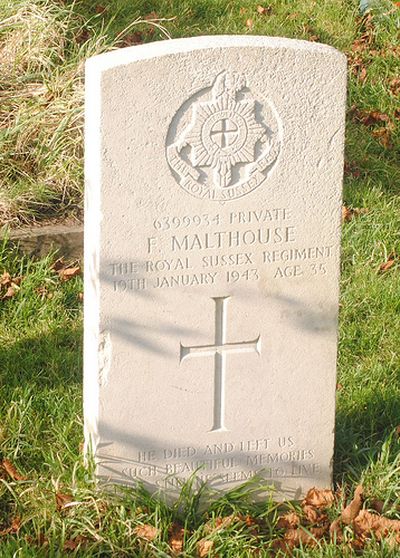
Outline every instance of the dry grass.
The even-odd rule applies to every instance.
[[[87,57],[106,50],[111,46],[104,33],[89,33],[90,24],[67,7],[48,2],[21,1],[14,14],[0,22],[0,57],[3,61],[0,82],[0,224],[16,221],[44,218],[52,213],[55,204],[58,212],[73,212],[79,210],[82,192],[82,172],[83,70],[84,62]]]

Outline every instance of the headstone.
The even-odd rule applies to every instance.
[[[326,487],[331,481],[334,429],[341,198],[346,70],[345,57],[330,46],[280,38],[220,36],[172,40],[123,49],[88,60],[86,83],[86,161],[85,420],[87,449],[95,453],[98,476],[117,483],[134,484],[140,479],[149,488],[175,496],[183,480],[193,475],[224,492],[256,476],[276,488],[276,498],[299,498],[312,486]]]

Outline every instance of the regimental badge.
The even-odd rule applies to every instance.
[[[179,185],[189,193],[197,197],[217,201],[228,201],[245,195],[259,186],[269,174],[279,155],[281,130],[278,115],[271,102],[264,99],[254,99],[243,75],[225,71],[216,77],[211,87],[199,91],[183,104],[171,122],[168,134],[166,154],[168,162]]]

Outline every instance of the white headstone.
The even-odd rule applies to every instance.
[[[141,479],[149,488],[175,494],[182,480],[194,475],[225,491],[257,475],[276,487],[278,497],[300,497],[309,487],[330,485],[333,456],[341,200],[346,70],[345,57],[330,46],[286,39],[262,37],[221,36],[172,40],[124,49],[90,59],[87,64],[86,99],[85,410],[86,446],[96,453],[98,476],[129,485]]]

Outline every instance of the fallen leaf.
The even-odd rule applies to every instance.
[[[342,222],[346,222],[351,220],[353,216],[353,214],[351,210],[347,207],[346,206],[342,206]]]
[[[239,14],[242,15],[244,15],[247,11],[247,9],[243,7],[242,6],[239,10]]]
[[[28,478],[22,475],[21,475],[14,465],[13,465],[11,461],[7,459],[3,459],[1,465],[2,467],[5,471],[13,480],[18,481],[23,481],[27,479]]]
[[[334,500],[334,495],[331,489],[325,489],[311,488],[307,493],[302,503],[302,506],[306,506],[306,505],[324,509],[329,508],[333,504]]]
[[[285,534],[283,539],[288,545],[288,546],[293,548],[301,545],[314,546],[318,544],[316,539],[319,539],[321,535],[319,530],[315,534],[311,532],[307,532],[301,528],[295,529],[289,529]]]
[[[362,497],[363,493],[363,489],[362,485],[358,485],[355,490],[353,499],[348,505],[341,513],[341,521],[348,525],[356,518],[360,511],[362,506],[363,501]]]
[[[55,496],[56,500],[56,505],[58,510],[61,510],[66,508],[67,504],[73,501],[73,498],[71,494],[65,493],[57,492]]]
[[[9,299],[13,297],[14,297],[17,292],[17,290],[15,287],[11,286],[7,288],[7,290],[5,294],[4,294],[2,298],[5,299]]]
[[[0,280],[0,285],[3,286],[8,287],[11,283],[11,277],[10,273],[6,272],[4,272],[1,277]]]
[[[368,213],[368,209],[366,208],[349,208],[345,206],[342,206],[342,222],[346,222],[350,221],[354,217]]]
[[[79,535],[72,539],[68,539],[64,544],[63,549],[66,551],[71,550],[69,551],[73,551],[75,550],[79,547],[87,543],[89,540],[88,538],[82,535]]]
[[[354,163],[353,162],[345,161],[344,166],[344,174],[347,176],[353,176],[357,178],[361,177],[361,171],[358,166]]]
[[[198,558],[205,558],[210,555],[209,554],[213,548],[214,544],[214,542],[210,540],[201,539],[197,544],[197,550]]]
[[[300,518],[298,514],[294,512],[289,512],[284,515],[279,517],[276,526],[277,529],[293,529],[297,528],[300,524]]]
[[[51,269],[57,272],[66,267],[66,264],[63,257],[62,257],[58,259],[50,266],[50,270]]]
[[[329,530],[330,536],[330,540],[335,543],[340,545],[343,541],[343,531],[341,525],[341,520],[339,519],[335,519],[331,524]]]
[[[384,113],[377,111],[361,111],[360,113],[360,117],[361,121],[364,125],[369,126],[374,125],[378,123],[383,122],[389,123],[390,119],[388,115]]]
[[[71,267],[60,270],[59,273],[60,280],[65,282],[75,277],[81,273],[81,268],[78,266],[74,267]]]
[[[367,77],[367,70],[365,66],[361,66],[360,69],[360,71],[358,73],[358,79],[363,83],[364,83]]]
[[[249,18],[250,19],[247,19],[246,23],[246,27],[250,29],[252,29],[254,25],[253,19]]]
[[[185,531],[181,525],[177,523],[173,523],[169,530],[169,545],[174,553],[178,553],[182,552],[184,543]]]
[[[390,85],[390,90],[393,95],[398,96],[400,95],[400,78],[395,78],[391,80]]]
[[[337,383],[336,386],[336,391],[341,391],[343,389],[343,385],[341,383]]]
[[[107,12],[107,8],[105,6],[101,5],[97,5],[95,8],[96,15],[97,14],[102,14],[106,12]]]
[[[394,256],[389,256],[388,260],[380,265],[379,268],[378,272],[383,273],[389,270],[396,262],[394,258]]]
[[[311,524],[320,523],[326,521],[327,517],[326,514],[322,513],[320,509],[316,508],[313,506],[308,505],[304,505],[302,509],[303,509],[303,513],[305,518]]]
[[[298,12],[294,12],[288,15],[288,19],[293,20],[298,18],[299,17],[299,13]]]
[[[266,6],[258,5],[257,8],[257,12],[261,15],[271,15],[272,11],[272,6]]]
[[[133,33],[130,33],[124,36],[121,42],[121,46],[126,47],[139,45],[144,43],[144,36],[142,32],[137,31]]]
[[[386,127],[381,127],[372,131],[372,135],[377,138],[379,138],[381,145],[387,149],[391,147],[392,146],[391,141],[391,130],[390,128],[385,126]]]
[[[78,298],[79,302],[83,302],[84,300],[84,294],[83,292],[79,292],[78,294]]]
[[[367,537],[373,536],[378,540],[385,538],[391,533],[400,533],[400,520],[389,519],[379,515],[370,512],[366,510],[361,510],[357,517],[354,519],[353,524],[354,530],[357,535]]]
[[[21,527],[21,518],[18,516],[17,516],[12,520],[11,527],[11,532],[14,533],[18,533]]]
[[[153,526],[148,524],[143,524],[145,525],[140,525],[134,528],[133,533],[139,538],[149,541],[153,541],[159,534],[159,529]]]

